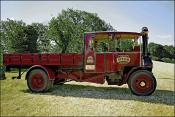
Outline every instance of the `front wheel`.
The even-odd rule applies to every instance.
[[[132,93],[139,96],[146,96],[150,95],[155,91],[157,84],[156,80],[152,73],[146,70],[141,70],[137,71],[131,74],[131,76],[130,76],[128,81],[128,85]]]
[[[49,79],[48,74],[47,76],[46,72],[41,69],[33,69],[33,70],[29,72],[29,74],[27,78],[27,84],[29,89],[33,92],[44,92],[48,90],[52,85],[52,83]]]

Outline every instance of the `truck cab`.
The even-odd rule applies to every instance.
[[[86,34],[86,38],[85,57],[85,72],[92,73],[96,72],[97,73],[104,73],[121,72],[123,68],[123,67],[142,66],[141,46],[140,41],[140,37],[141,37],[140,33],[126,32],[96,32],[95,34],[93,33],[88,33]]]

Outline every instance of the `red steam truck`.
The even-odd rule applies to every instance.
[[[153,64],[149,54],[147,45],[148,43],[148,27],[143,27],[141,33],[135,32],[122,32],[116,31],[112,32],[90,32],[84,33],[84,48],[82,53],[45,53],[41,54],[37,53],[25,53],[21,54],[15,53],[10,54],[6,53],[3,54],[3,62],[6,68],[19,68],[19,74],[18,78],[21,79],[21,68],[28,68],[25,77],[27,81],[28,88],[33,92],[43,92],[48,90],[54,84],[60,84],[71,80],[79,82],[90,82],[103,84],[106,80],[109,85],[119,85],[128,84],[130,89],[133,94],[143,96],[151,95],[155,91],[156,87],[156,80],[152,72]]]

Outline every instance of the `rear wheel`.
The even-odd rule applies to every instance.
[[[155,91],[157,83],[156,84],[156,80],[152,73],[148,71],[144,70],[141,70],[137,71],[130,75],[132,76],[129,77],[128,84],[128,85],[132,93],[139,96],[146,96],[150,95]]]
[[[41,69],[34,69],[31,71],[30,72],[27,78],[27,84],[29,89],[33,92],[43,92],[48,91],[48,89],[52,86],[52,82],[50,81],[48,76],[45,71],[44,71]]]

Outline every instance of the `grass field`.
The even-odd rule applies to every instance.
[[[23,115],[39,116],[43,115],[50,116],[83,116],[87,115],[92,116],[174,116],[174,106],[175,102],[174,95],[175,97],[174,88],[174,64],[165,63],[159,62],[154,62],[154,67],[153,72],[157,80],[158,85],[156,91],[150,96],[138,96],[132,95],[130,91],[126,85],[120,86],[108,86],[106,83],[102,85],[90,83],[84,83],[70,82],[63,85],[58,85],[53,87],[50,92],[44,93],[33,93],[28,90],[26,82],[23,74],[22,81],[17,79],[13,80],[10,78],[18,74],[15,72],[6,73],[7,80],[0,80],[1,88],[1,116],[25,116]]]

